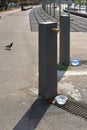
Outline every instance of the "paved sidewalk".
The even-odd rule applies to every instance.
[[[2,18],[0,21],[0,61],[1,65],[0,66],[0,86],[1,84],[0,91],[0,130],[54,130],[87,130],[87,120],[85,120],[85,119],[70,113],[56,106],[51,104],[43,99],[38,99],[38,32],[32,32],[30,31],[30,27],[29,14],[31,10],[22,12],[20,10],[15,13],[11,13],[11,15],[3,15],[2,13]],[[87,75],[83,72],[87,72],[87,33],[85,32],[72,32],[71,35],[71,58],[76,57],[76,58],[80,58],[80,65],[76,67],[71,66],[67,72],[67,75],[64,71],[62,74],[59,71],[58,82],[58,93],[64,94],[70,96],[75,97],[75,100],[87,103]],[[11,39],[14,40],[14,46],[11,51],[4,50],[4,46],[8,43],[9,43]],[[7,21],[10,25],[6,26]],[[81,72],[81,75],[78,74],[78,71]],[[59,41],[58,43],[58,51],[59,49]],[[59,39],[59,33],[58,35],[58,41]],[[12,27],[13,25],[14,29]]]

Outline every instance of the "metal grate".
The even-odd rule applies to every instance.
[[[87,120],[87,105],[85,105],[81,103],[76,102],[72,100],[68,99],[65,105],[62,106],[57,104],[56,105],[61,108],[77,116],[79,116]]]

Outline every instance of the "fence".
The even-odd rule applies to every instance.
[[[61,16],[63,13],[64,15],[66,10],[69,16],[70,14],[71,9],[72,11],[83,12],[87,13],[87,0],[86,1],[84,0],[83,3],[75,2],[76,1],[72,2],[72,0],[42,0],[42,7],[46,13],[47,13],[53,17],[57,18],[58,20],[59,16]]]
[[[64,10],[68,8],[68,2],[64,0],[60,1],[61,0],[43,0],[42,3],[42,7],[46,13],[50,14],[51,16],[57,18],[62,14],[64,13]]]

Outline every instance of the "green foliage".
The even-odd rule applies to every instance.
[[[85,1],[83,0],[74,0],[77,2],[81,4]]]
[[[57,67],[58,70],[65,71],[68,69],[68,66],[65,66],[61,64],[58,64]]]

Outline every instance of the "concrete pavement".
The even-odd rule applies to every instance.
[[[13,11],[1,14],[2,18],[0,21],[0,67],[0,130],[12,130],[19,121],[20,119],[27,110],[31,105],[36,98],[32,93],[30,95],[29,93],[31,92],[31,88],[37,87],[37,68],[38,70],[37,63],[37,51],[38,53],[37,46],[37,33],[30,33],[29,16],[29,11],[23,12],[20,11],[22,10],[15,10],[17,11]],[[14,43],[12,49],[10,50],[5,50],[5,45],[7,45],[12,42]]]
[[[2,17],[2,19],[0,19],[0,130],[54,130],[75,130],[87,130],[87,121],[84,119],[78,116],[72,114],[53,105],[48,102],[43,100],[44,99],[38,99],[38,32],[32,32],[30,31],[30,27],[29,14],[31,10],[23,11],[19,10],[18,10],[14,12],[4,13],[0,14]],[[61,76],[61,72],[57,73],[59,74],[58,81],[59,79],[58,86],[58,93],[64,94],[72,97],[76,100],[81,99],[79,100],[87,104],[87,75],[84,74],[85,71],[87,71],[87,44],[86,46],[87,38],[87,33],[85,32],[77,32],[79,33],[72,32],[71,35],[71,58],[76,57],[76,58],[80,58],[80,65],[76,67],[71,66],[67,72],[70,72],[71,75],[64,75],[65,71]],[[14,44],[11,50],[5,50],[4,46],[10,43],[12,40]],[[78,71],[83,73],[80,75],[78,75]],[[59,38],[59,33],[58,35],[58,40]],[[58,51],[59,49],[59,44],[58,46]],[[71,73],[74,72],[74,75]]]

